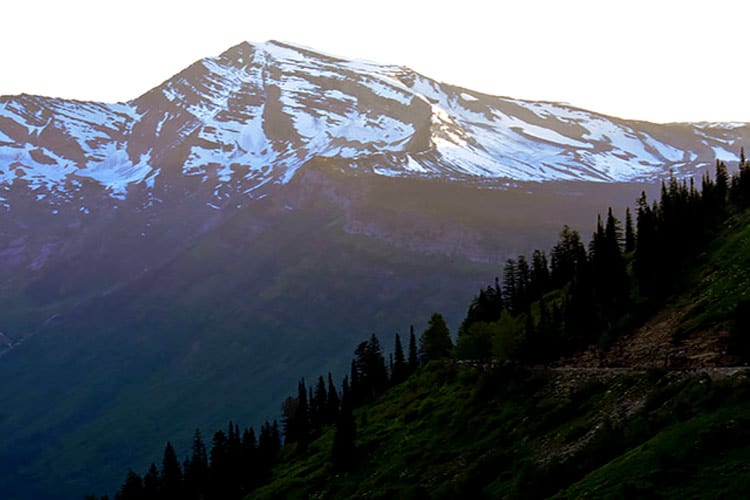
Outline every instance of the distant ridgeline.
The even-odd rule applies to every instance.
[[[277,422],[263,424],[258,437],[252,428],[243,431],[231,421],[226,431],[214,432],[209,452],[197,429],[191,454],[181,464],[171,444],[167,443],[160,469],[153,463],[143,477],[131,470],[116,497],[121,500],[142,499],[239,499],[272,480],[275,465],[305,457],[312,442],[333,430],[333,439],[323,440],[332,473],[347,474],[358,466],[357,429],[353,410],[371,403],[395,386],[402,384],[429,361],[448,359],[466,360],[471,366],[531,366],[548,363],[593,345],[605,350],[623,333],[639,325],[684,285],[684,277],[720,230],[750,208],[750,165],[742,150],[737,174],[730,176],[724,163],[717,161],[714,177],[704,176],[699,187],[692,180],[680,182],[673,178],[662,184],[660,200],[649,203],[644,193],[637,202],[634,221],[629,208],[625,213],[623,226],[610,209],[603,220],[600,216],[587,249],[578,233],[565,225],[549,254],[536,249],[531,256],[507,260],[501,280],[481,290],[471,303],[454,345],[442,315],[435,313],[418,341],[411,326],[407,354],[397,333],[393,352],[386,359],[376,334],[357,346],[350,370],[338,390],[330,373],[309,386],[301,378],[296,395],[283,401],[281,431]],[[723,320],[729,329],[728,352],[736,362],[750,362],[750,289],[733,298],[734,310]]]

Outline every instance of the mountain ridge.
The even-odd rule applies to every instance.
[[[691,175],[717,160],[735,159],[737,146],[750,138],[750,125],[734,123],[660,124],[620,119],[558,103],[491,96],[429,79],[405,67],[340,58],[281,42],[241,43],[214,57],[203,58],[147,92],[127,102],[110,104],[25,95],[0,97],[0,184],[6,192],[15,181],[25,182],[40,195],[51,197],[78,192],[83,178],[99,183],[112,197],[122,199],[133,185],[155,192],[155,184],[171,183],[175,174],[210,183],[216,199],[262,196],[267,183],[285,184],[313,158],[332,158],[353,169],[393,177],[430,177],[503,186],[518,182],[584,181],[603,182],[654,181],[673,173],[679,177]]]

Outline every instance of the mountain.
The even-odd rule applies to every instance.
[[[404,358],[402,350],[384,348],[374,335],[356,346],[349,383],[344,382],[339,396],[323,389],[306,399],[304,388],[285,400],[284,447],[267,435],[260,446],[230,426],[224,438],[209,443],[211,461],[187,462],[183,481],[171,481],[172,492],[185,487],[184,498],[465,498],[716,497],[745,498],[750,490],[750,419],[750,369],[746,363],[750,356],[750,164],[744,161],[724,191],[720,179],[678,202],[683,188],[672,182],[657,202],[656,216],[639,206],[637,249],[615,250],[623,259],[609,268],[599,265],[607,258],[595,239],[590,253],[584,250],[575,277],[553,283],[541,271],[530,277],[517,272],[514,277],[524,282],[520,296],[507,286],[502,292],[488,288],[473,301],[455,346],[426,347],[447,336],[439,316],[433,317],[431,335],[423,334],[421,365],[416,356]],[[601,323],[595,319],[608,309],[607,289],[621,271],[625,269],[628,306]],[[147,496],[171,498],[168,486],[142,487],[139,475],[130,471],[122,500]],[[578,309],[574,298],[588,296],[585,311],[594,335],[581,335],[583,323],[572,321]],[[661,292],[648,291],[652,272],[660,278]],[[597,284],[584,278],[593,268],[605,278]],[[660,261],[657,269],[639,272],[653,257]],[[648,247],[649,235],[663,241],[662,248]],[[683,221],[691,214],[691,223],[674,232],[674,223]],[[550,323],[549,304],[561,319]],[[652,215],[659,220],[654,226],[647,222]],[[552,254],[565,258],[562,248]]]
[[[121,104],[88,103],[26,95],[0,98],[0,311],[0,368],[2,409],[0,413],[0,492],[4,498],[79,498],[84,492],[109,490],[128,466],[143,469],[162,448],[164,436],[172,436],[179,451],[189,441],[194,427],[217,428],[228,416],[253,425],[278,414],[278,397],[290,391],[300,374],[342,373],[351,344],[373,330],[386,337],[422,325],[433,311],[441,311],[455,329],[474,290],[499,273],[504,259],[535,247],[548,248],[563,223],[588,229],[601,208],[611,204],[619,213],[643,191],[655,193],[663,176],[700,173],[718,158],[731,158],[750,134],[747,124],[653,124],[620,120],[561,105],[492,97],[430,80],[405,68],[345,60],[276,42],[237,45],[218,57],[203,59],[137,99]]]
[[[559,104],[492,97],[431,80],[406,68],[336,58],[278,42],[253,45],[244,42],[215,57],[203,59],[137,99],[121,104],[90,103],[23,95],[0,99],[0,178],[7,193],[16,182],[27,184],[39,197],[70,198],[81,191],[84,180],[93,180],[114,197],[123,197],[136,185],[153,191],[155,184],[167,184],[176,176],[197,177],[214,189],[210,202],[219,206],[234,195],[233,202],[263,195],[262,187],[269,183],[286,183],[311,160],[323,158],[344,160],[349,168],[400,177],[429,177],[476,182],[562,180],[612,182],[654,180],[670,169],[679,175],[692,173],[693,169],[712,164],[715,158],[735,158],[737,148],[750,134],[747,124],[684,124],[660,125],[616,119]]]

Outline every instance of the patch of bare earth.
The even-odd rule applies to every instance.
[[[656,368],[679,369],[692,369],[723,366],[731,364],[724,347],[728,333],[723,329],[695,332],[685,335],[680,335],[680,326],[691,305],[687,299],[683,299],[663,309],[640,327],[619,337],[609,350],[603,352],[593,346],[585,351],[568,358],[561,359],[555,366],[586,367],[592,368],[618,367],[638,369]]]

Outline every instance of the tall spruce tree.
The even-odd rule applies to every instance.
[[[325,424],[334,424],[338,415],[340,399],[333,381],[331,373],[329,371],[328,376],[327,407]]]
[[[625,232],[624,251],[629,254],[635,250],[635,235],[631,213],[628,206],[625,213]]]
[[[206,495],[209,478],[209,467],[207,451],[199,429],[195,429],[192,447],[192,452],[184,470],[185,489],[191,498],[202,498]]]
[[[241,451],[242,449],[240,469],[242,476],[242,491],[244,494],[256,487],[259,483],[259,475],[257,469],[258,465],[257,446],[257,441],[254,429],[250,428],[246,428],[243,433],[241,443]]]
[[[327,391],[324,377],[319,375],[312,401],[310,414],[311,428],[316,431],[328,422],[326,422],[327,400]]]
[[[408,353],[408,359],[407,363],[408,369],[408,373],[410,374],[414,373],[417,369],[419,365],[419,361],[417,345],[416,336],[414,332],[414,326],[410,325],[410,331]]]
[[[342,398],[341,407],[336,424],[331,454],[331,460],[335,470],[343,472],[350,472],[355,466],[357,458],[356,435],[356,425],[352,410],[352,405],[346,393]],[[346,386],[346,379],[344,383]]]
[[[420,339],[420,344],[421,352],[425,362],[450,357],[453,346],[449,330],[445,321],[440,313],[434,313],[430,319],[427,328],[423,333]]]
[[[143,498],[147,500],[156,500],[161,498],[161,491],[158,467],[153,462],[149,468],[143,479]]]
[[[398,384],[404,380],[407,376],[407,371],[408,369],[399,333],[396,332],[393,358],[392,381],[393,385]]]
[[[116,497],[119,500],[143,500],[145,493],[142,479],[138,474],[131,470],[129,470],[125,481]]]
[[[169,440],[165,447],[160,478],[160,497],[167,500],[180,500],[184,498],[182,470],[174,449]]]

